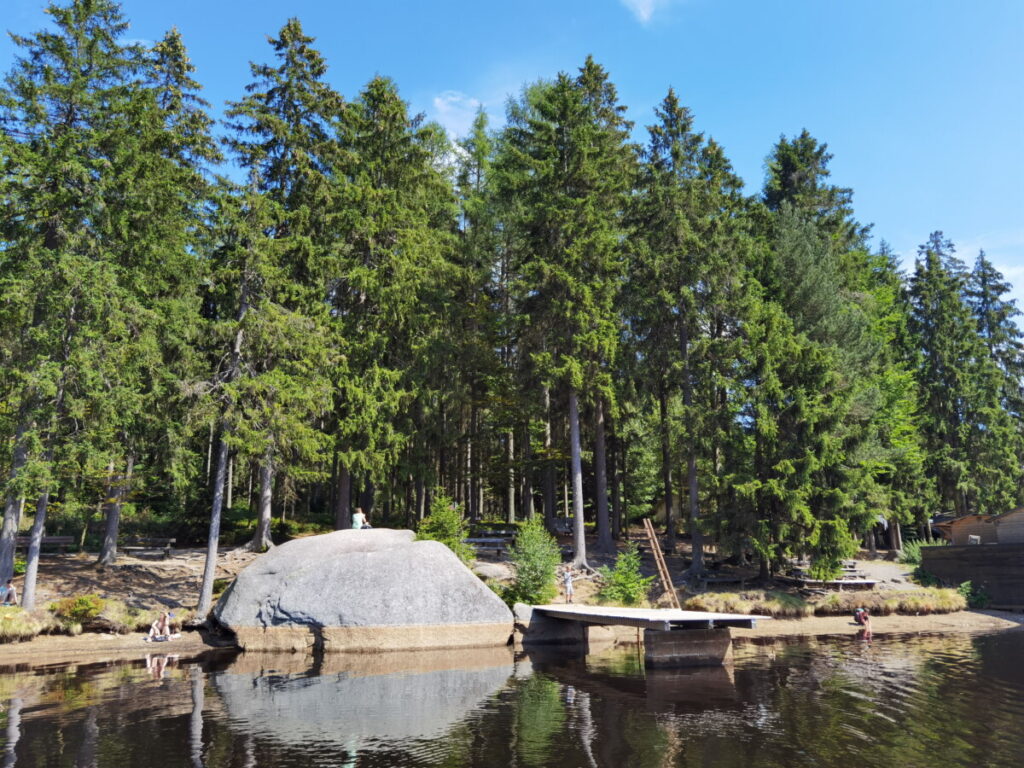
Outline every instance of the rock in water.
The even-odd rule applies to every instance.
[[[412,531],[377,529],[341,531],[289,541],[261,556],[242,571],[214,608],[214,618],[236,634],[239,644],[247,650],[281,650],[369,651],[487,646],[506,644],[512,632],[513,617],[507,606],[444,545],[433,541],[415,541]]]

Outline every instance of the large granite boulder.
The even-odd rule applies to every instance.
[[[507,606],[444,545],[434,541],[415,541],[412,531],[375,529],[371,530],[346,530],[290,541],[261,556],[242,571],[214,608],[214,618],[236,634],[239,643],[244,649],[281,650],[369,651],[486,646],[506,643],[512,632],[513,617]]]

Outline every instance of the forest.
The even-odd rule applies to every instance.
[[[706,548],[756,562],[767,576],[795,553],[828,562],[903,525],[927,535],[935,514],[1001,513],[1022,502],[1024,355],[1009,285],[982,252],[963,262],[942,232],[926,233],[911,271],[855,216],[852,190],[832,183],[828,145],[805,131],[767,147],[763,187],[750,195],[720,147],[670,87],[655,113],[630,120],[608,72],[595,61],[522,87],[496,129],[482,110],[468,135],[453,142],[442,127],[410,112],[393,80],[376,75],[355,95],[336,92],[314,38],[293,18],[271,37],[264,63],[251,63],[251,82],[216,120],[176,29],[148,48],[126,39],[127,21],[113,0],[68,0],[50,5],[51,28],[13,37],[19,52],[0,87],[0,465],[4,480],[0,582],[13,572],[16,534],[30,535],[26,601],[42,534],[71,533],[112,563],[122,529],[208,545],[247,543],[259,551],[292,535],[348,527],[357,505],[378,525],[413,527],[437,503],[456,502],[470,520],[574,519],[575,563],[586,562],[585,521],[593,549],[611,551],[631,520],[654,514],[671,547],[680,535],[693,541],[692,572],[702,572]],[[199,611],[209,607],[214,572],[208,562]]]

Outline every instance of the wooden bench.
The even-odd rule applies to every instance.
[[[158,550],[163,552],[163,559],[169,559],[171,555],[171,550],[176,542],[176,538],[136,538],[131,540],[127,545],[121,546],[118,549],[126,554]]]
[[[462,540],[466,543],[474,546],[477,552],[482,552],[491,551],[497,556],[506,553],[512,540],[506,538],[490,537],[472,537]]]
[[[73,536],[43,536],[41,539],[41,548],[48,547],[56,547],[62,552],[66,552],[69,546],[77,544],[77,539]],[[15,540],[16,544],[16,549],[27,549],[30,541],[30,536],[17,536]]]
[[[746,576],[727,574],[719,575],[707,575],[700,579],[700,584],[703,589],[707,589],[708,585],[730,584],[731,585],[736,584],[740,585],[740,588],[745,588],[747,582],[757,577],[753,576]]]

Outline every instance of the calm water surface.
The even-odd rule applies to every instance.
[[[148,664],[87,665],[42,671],[0,667],[0,766],[145,766],[390,768],[394,766],[612,768],[658,766],[784,767],[875,766],[1024,766],[1024,632],[976,637],[877,639],[871,645],[851,639],[738,647],[735,666],[693,672],[645,672],[634,650],[617,650],[580,659],[529,657],[515,659],[503,649],[455,653],[392,655],[355,659],[327,659],[315,665],[295,656],[244,656],[203,664],[182,664],[172,657],[152,656]]]

